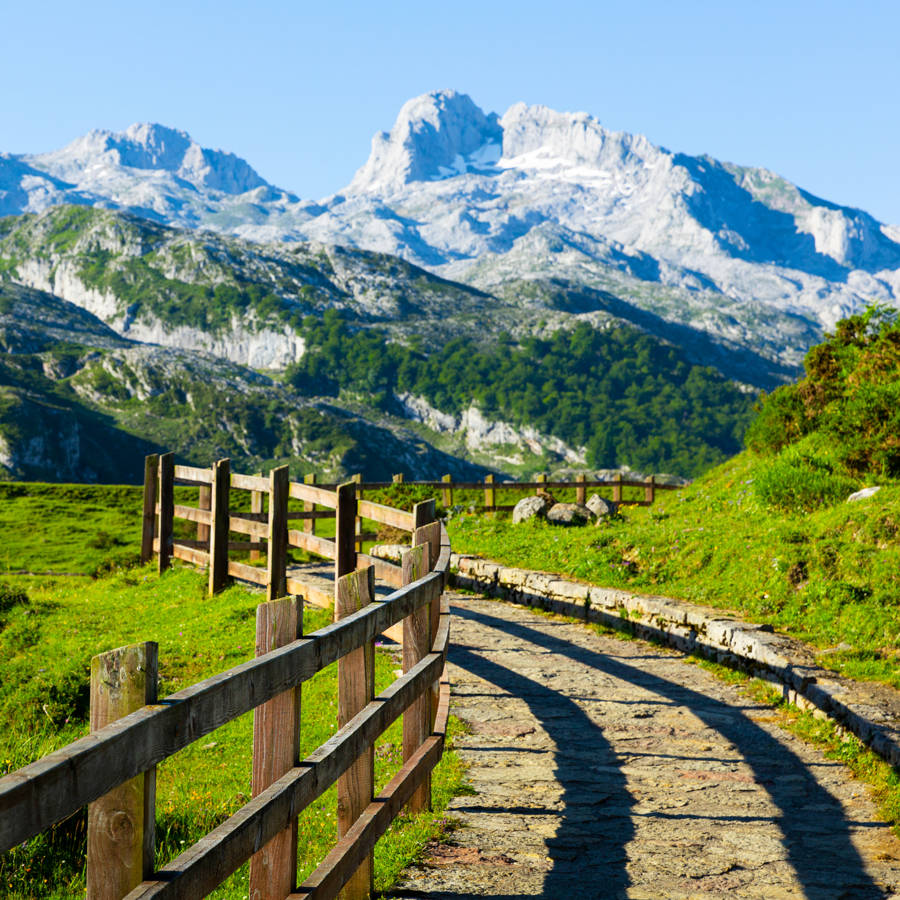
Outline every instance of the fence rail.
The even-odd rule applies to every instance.
[[[269,595],[285,590],[284,548],[299,535],[335,561],[335,622],[309,635],[299,635],[299,600],[273,596],[257,610],[257,657],[156,702],[156,645],[151,642],[97,656],[95,668],[108,673],[92,685],[92,734],[0,779],[0,853],[23,842],[89,804],[87,872],[89,898],[203,897],[250,858],[251,896],[278,897],[365,897],[371,895],[371,849],[405,803],[415,812],[430,805],[429,774],[441,757],[447,719],[449,685],[442,678],[449,639],[449,612],[441,597],[449,569],[450,547],[444,528],[434,517],[434,502],[417,504],[413,513],[364,502],[365,517],[412,530],[411,546],[397,566],[358,555],[356,484],[350,483],[335,488],[289,484],[286,466],[265,478],[232,474],[226,459],[207,470],[173,465],[170,453],[146,461],[143,552],[158,552],[162,571],[175,555],[209,567],[211,591],[223,585],[230,573],[264,585]],[[253,800],[159,871],[153,872],[155,766],[194,741],[254,709]],[[296,887],[296,817],[337,780],[339,801],[339,842],[305,884]],[[301,684],[333,662],[338,662],[338,732],[305,760],[297,759]],[[235,488],[256,492],[269,505],[264,519],[247,520],[268,543],[265,569],[228,559],[228,532],[241,517],[229,515],[229,492]],[[404,766],[377,798],[373,796],[373,749],[376,738],[402,714]],[[403,674],[378,696],[374,696],[373,663],[375,637],[401,622],[404,631]],[[335,510],[335,540],[287,529],[287,496]],[[140,696],[122,697],[115,687],[125,657],[146,682]],[[175,481],[197,484],[208,516],[172,500]],[[197,525],[199,538],[188,543],[171,537],[176,516]],[[398,581],[398,589],[381,599],[374,596],[374,578],[379,569]],[[132,780],[139,779],[141,803],[125,807],[122,796],[135,797]],[[126,828],[110,829],[111,816],[125,819]],[[115,842],[115,853],[103,849],[103,836]]]

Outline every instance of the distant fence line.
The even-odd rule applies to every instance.
[[[443,674],[449,639],[449,610],[441,595],[449,572],[450,544],[430,500],[409,512],[358,499],[354,482],[333,489],[289,482],[286,466],[264,478],[231,473],[228,459],[206,469],[174,465],[171,453],[146,458],[142,550],[147,559],[156,551],[163,572],[175,557],[208,566],[210,591],[221,589],[234,576],[265,587],[269,599],[257,608],[255,658],[157,701],[158,646],[150,641],[108,652],[92,659],[90,735],[0,779],[0,853],[23,842],[88,805],[87,889],[90,900],[204,897],[249,858],[251,897],[280,898],[364,898],[372,894],[372,849],[405,805],[414,813],[430,807],[430,773],[442,756],[449,708],[449,684]],[[254,709],[252,801],[159,871],[154,871],[156,765],[199,738]],[[335,623],[303,637],[300,600],[282,595],[291,587],[286,572],[286,547],[300,546],[335,561]],[[338,732],[305,759],[299,760],[300,692],[302,683],[333,662],[338,662]],[[296,887],[297,816],[338,781],[338,843],[312,875]],[[363,517],[411,531],[411,545],[397,566],[359,554],[357,519]],[[378,696],[374,695],[374,639],[399,622],[403,629],[403,674]],[[378,795],[374,796],[374,740],[402,714],[404,766]],[[288,529],[288,499],[332,509],[336,524],[334,540]],[[200,486],[198,507],[174,504],[175,481]],[[230,514],[230,490],[250,490],[255,513]],[[267,552],[264,569],[229,559],[232,549]],[[175,517],[197,524],[197,540],[173,539]],[[385,573],[398,590],[376,601],[373,581]],[[229,542],[229,531],[250,535],[251,542]]]

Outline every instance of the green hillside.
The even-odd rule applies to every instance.
[[[454,548],[514,565],[562,573],[596,584],[661,594],[723,608],[807,640],[823,650],[820,663],[855,677],[885,680],[900,688],[900,597],[895,586],[900,568],[900,471],[897,441],[900,329],[893,316],[877,309],[846,320],[806,357],[806,377],[767,396],[747,437],[749,449],[700,477],[683,491],[663,493],[651,508],[623,508],[620,517],[597,528],[561,530],[535,520],[513,527],[501,517],[461,516],[448,524]],[[846,497],[865,486],[881,487],[874,495],[849,504]]]

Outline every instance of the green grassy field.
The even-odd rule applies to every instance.
[[[900,598],[895,580],[900,569],[900,482],[881,477],[882,491],[858,503],[842,502],[850,491],[865,484],[863,479],[851,480],[841,500],[806,509],[774,509],[767,491],[771,459],[746,451],[680,491],[659,492],[653,507],[623,506],[620,516],[599,525],[565,529],[535,519],[512,527],[508,515],[456,515],[447,525],[454,551],[477,554],[514,566],[549,571],[594,584],[660,594],[728,610],[756,622],[768,623],[825,651],[819,662],[853,677],[886,681],[900,688]]]
[[[90,657],[96,653],[138,641],[155,640],[159,645],[161,697],[254,656],[255,609],[263,595],[237,585],[211,598],[206,595],[206,574],[180,565],[160,577],[152,566],[129,566],[138,556],[140,488],[0,484],[0,532],[5,555],[0,593],[0,774],[8,773],[87,733]],[[250,798],[252,714],[247,714],[193,744],[159,766],[157,789],[157,866],[164,864],[229,816]],[[0,858],[0,895],[16,898],[67,897],[84,892],[85,811]],[[450,797],[462,790],[462,767],[451,749],[436,770],[433,785],[436,812],[396,823],[376,849],[376,886],[386,889],[428,840],[450,827],[441,813]],[[301,755],[306,755],[336,731],[336,671],[333,665],[302,686]],[[312,871],[336,840],[336,799],[334,787],[300,816],[298,878]],[[399,720],[384,734],[375,751],[377,786],[383,785],[401,766],[401,737]],[[376,690],[385,688],[401,664],[385,647],[376,654]],[[220,887],[215,897],[246,897],[248,870],[246,864]],[[306,634],[330,621],[330,611],[309,608],[304,615]],[[72,574],[26,576],[21,571]]]

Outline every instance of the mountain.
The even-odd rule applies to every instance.
[[[201,466],[226,455],[250,470],[290,461],[295,474],[313,470],[327,477],[341,477],[360,471],[370,478],[384,479],[401,470],[422,478],[437,478],[449,471],[460,479],[481,477],[488,470],[438,450],[401,423],[378,423],[321,399],[305,395],[265,375],[206,353],[125,340],[91,313],[54,295],[0,280],[0,477],[48,481],[137,482],[142,476],[144,455],[162,448],[176,451],[179,459]]]
[[[483,112],[466,94],[438,90],[406,102],[391,130],[374,136],[370,157],[343,191],[314,204],[266,183],[250,166],[230,154],[202,149],[185,134],[155,125],[135,125],[122,134],[95,132],[54,153],[0,157],[0,213],[38,212],[61,202],[121,208],[164,224],[206,228],[259,241],[316,241],[395,255],[440,276],[507,298],[509,282],[550,283],[556,293],[582,295],[589,288],[676,328],[704,333],[714,345],[740,348],[795,372],[806,349],[840,318],[874,301],[896,305],[900,296],[900,228],[881,224],[866,213],[816,198],[772,172],[669,151],[640,136],[609,130],[586,113],[565,113],[518,103],[501,115]]]
[[[687,328],[679,329],[600,292],[553,283],[515,283],[496,296],[439,278],[397,257],[318,243],[264,244],[206,232],[179,230],[117,211],[60,205],[43,213],[0,219],[0,292],[15,300],[0,328],[0,345],[6,348],[0,381],[13,391],[0,423],[32,421],[31,437],[42,429],[36,404],[56,400],[106,416],[110,425],[156,445],[174,447],[194,462],[227,454],[255,468],[288,455],[321,471],[378,478],[392,465],[412,475],[473,470],[529,473],[566,466],[660,468],[692,474],[737,451],[754,394],[705,364],[711,357],[733,376],[743,371],[778,384],[781,371],[750,353],[734,352]],[[6,450],[4,466],[9,473],[31,471],[24,462],[30,452]],[[22,448],[32,439],[19,428],[15,446]],[[319,435],[317,447],[307,447],[309,432]],[[335,447],[320,459],[328,437]]]

